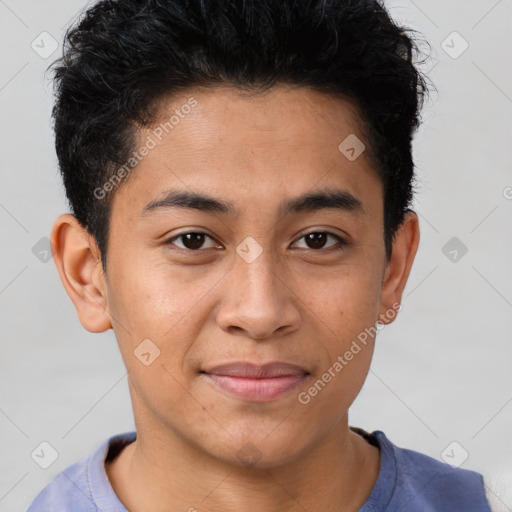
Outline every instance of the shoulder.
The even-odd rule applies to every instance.
[[[97,508],[94,504],[88,480],[87,468],[91,455],[65,469],[55,476],[51,482],[39,492],[27,510],[27,512],[51,512],[60,510],[64,511],[72,504],[76,512],[96,512]]]
[[[56,475],[50,483],[39,492],[28,508],[26,512],[95,512],[101,510],[100,506],[115,506],[107,510],[125,511],[118,501],[108,481],[104,467],[104,462],[113,444],[132,442],[136,433],[132,432],[113,436],[103,441],[94,452],[68,467]]]
[[[482,475],[474,471],[455,467],[413,450],[402,448],[395,445],[380,431],[376,431],[371,435],[376,438],[381,448],[381,461],[383,456],[387,456],[391,478],[395,479],[389,505],[387,510],[394,510],[398,507],[404,507],[410,512],[416,511],[427,512],[491,512],[485,494],[485,490]]]

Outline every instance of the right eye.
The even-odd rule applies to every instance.
[[[206,238],[207,238],[215,242],[214,239],[205,233],[201,232],[196,232],[192,231],[190,232],[182,233],[171,238],[166,241],[166,245],[176,245],[180,249],[187,251],[198,252],[198,251],[204,243]],[[175,240],[180,240],[181,238],[183,246],[180,246],[174,243]],[[211,246],[212,247],[219,247],[218,243]]]

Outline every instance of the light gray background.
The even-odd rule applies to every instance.
[[[483,473],[496,511],[512,511],[512,207],[512,77],[511,54],[512,2],[508,0],[404,0],[387,2],[395,19],[421,32],[433,47],[432,58],[421,68],[428,71],[437,88],[423,113],[424,123],[415,140],[414,149],[419,181],[415,207],[421,218],[422,238],[398,320],[380,332],[372,367],[365,386],[351,410],[350,424],[370,430],[382,429],[395,444],[420,451],[440,460],[446,447],[456,440],[455,456],[470,454],[462,466]],[[30,47],[44,30],[61,43],[64,30],[86,4],[83,0],[0,0],[1,66],[0,70],[1,138],[0,222],[2,245],[0,275],[0,331],[2,352],[0,362],[0,511],[23,511],[36,493],[60,471],[90,453],[105,437],[134,429],[125,371],[112,332],[91,335],[80,326],[74,307],[64,291],[52,260],[43,264],[31,250],[50,230],[54,218],[67,209],[54,151],[50,120],[52,91],[43,71],[61,52],[60,48],[45,60]],[[58,459],[45,471],[35,463],[30,454],[45,440],[58,451]],[[468,50],[455,60],[442,48],[443,41],[455,30],[470,44]],[[454,263],[441,250],[455,236],[469,249]],[[452,53],[462,47],[451,35]]]

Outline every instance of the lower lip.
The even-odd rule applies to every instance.
[[[307,374],[281,376],[272,378],[256,378],[238,377],[209,374],[205,373],[204,375],[217,386],[231,394],[246,400],[261,402],[272,400],[292,390],[305,380]]]

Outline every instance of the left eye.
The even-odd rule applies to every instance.
[[[219,247],[214,240],[214,239],[205,233],[199,232],[189,232],[187,233],[183,233],[168,240],[167,244],[176,245],[180,248],[186,250],[195,251],[199,250],[204,243],[206,239],[210,239],[212,243],[210,247]],[[304,249],[312,249],[314,250],[325,249],[325,245],[329,237],[337,240],[341,247],[347,245],[344,239],[329,232],[312,232],[302,236],[299,240],[304,239],[306,244],[309,245]],[[173,242],[177,240],[182,240],[182,247]],[[328,248],[337,244],[332,244],[326,248]]]
[[[312,232],[302,236],[299,240],[304,239],[308,245],[307,249],[312,249],[316,250],[319,249],[323,249],[327,239],[330,237],[337,239],[342,249],[343,246],[347,245],[344,239],[332,233],[328,232]],[[331,244],[328,248],[333,246]]]

